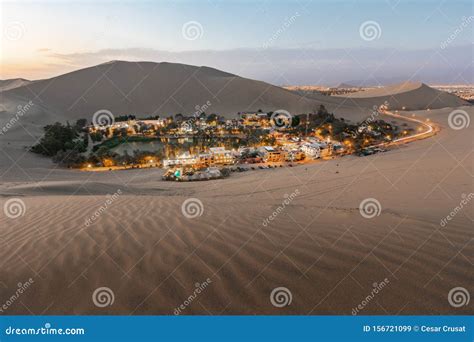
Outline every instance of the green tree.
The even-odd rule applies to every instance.
[[[73,148],[75,144],[74,140],[78,135],[76,129],[68,124],[65,126],[58,122],[51,125],[48,125],[44,127],[45,132],[44,136],[40,139],[39,143],[33,146],[31,149],[32,152],[50,156],[56,155],[58,151],[64,151],[68,148],[66,147]]]

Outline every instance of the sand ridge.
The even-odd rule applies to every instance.
[[[472,293],[474,253],[472,223],[473,202],[443,228],[439,221],[460,203],[463,194],[472,192],[473,125],[461,130],[452,130],[446,121],[451,109],[414,112],[417,117],[428,117],[441,125],[441,132],[434,137],[402,146],[392,151],[363,158],[352,156],[298,167],[256,171],[233,175],[228,179],[194,183],[171,183],[161,181],[159,169],[94,173],[58,169],[46,162],[30,162],[36,157],[28,153],[15,165],[1,163],[0,205],[15,196],[25,203],[25,215],[16,219],[0,216],[0,304],[7,300],[18,284],[32,277],[35,282],[9,310],[8,314],[171,314],[192,293],[197,285],[209,278],[213,281],[182,314],[349,314],[370,292],[374,284],[388,278],[388,285],[360,314],[473,314],[472,304],[455,310],[447,301],[447,294],[454,286],[463,286]],[[114,291],[115,301],[111,307],[98,308],[91,299],[94,289],[105,285]],[[294,298],[290,306],[275,308],[269,298],[271,291],[280,285],[289,288]],[[372,219],[362,217],[359,210],[361,200],[375,197],[381,204],[380,214]],[[191,197],[202,202],[202,215],[191,219],[182,214],[182,203]],[[85,223],[119,189],[123,191],[90,226]],[[297,189],[299,194],[267,225],[262,224]],[[12,155],[23,152],[10,145],[4,150]],[[471,118],[474,113],[471,107],[461,107]]]

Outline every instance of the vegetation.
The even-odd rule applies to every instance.
[[[83,163],[84,159],[81,153],[86,152],[88,143],[87,135],[83,134],[82,131],[87,122],[84,118],[80,120],[77,120],[76,124],[72,126],[68,123],[64,125],[58,122],[54,124],[45,126],[44,129],[45,133],[38,143],[31,148],[32,152],[52,157],[53,161],[63,166],[72,167]]]
[[[292,116],[289,127],[275,133],[271,128],[272,112],[254,117],[251,116],[236,120],[228,120],[216,114],[199,113],[199,119],[195,115],[188,117],[180,113],[168,118],[158,125],[136,121],[122,127],[111,126],[98,130],[86,128],[87,121],[79,118],[74,125],[57,123],[44,127],[45,134],[38,144],[30,148],[33,152],[52,157],[55,162],[68,167],[88,164],[96,166],[131,165],[155,164],[164,157],[168,158],[176,156],[184,152],[197,153],[207,151],[210,147],[221,146],[236,149],[243,147],[273,146],[277,145],[277,137],[279,133],[287,134],[287,138],[300,139],[309,135],[314,135],[321,140],[329,139],[343,142],[350,151],[360,151],[367,147],[383,141],[388,141],[400,135],[396,126],[381,120],[369,120],[356,124],[351,124],[342,118],[337,118],[322,105],[311,113]],[[134,151],[132,155],[125,151],[120,156],[112,150],[125,142],[150,142],[154,141],[163,142],[163,146],[158,146],[156,153]],[[135,115],[126,115],[116,118],[116,121],[135,120]],[[94,145],[88,156],[86,154],[89,135]],[[158,119],[157,115],[149,119]],[[406,128],[402,134],[407,134]]]
[[[136,119],[135,115],[123,115],[115,117],[115,121],[117,122],[121,122],[125,121],[134,120]]]
[[[44,127],[45,134],[41,139],[38,144],[34,145],[31,149],[32,152],[48,156],[54,156],[60,151],[64,152],[69,150],[73,150],[77,152],[84,152],[87,147],[87,139],[79,137],[79,132],[77,126],[71,126],[68,122],[65,126],[58,122]]]

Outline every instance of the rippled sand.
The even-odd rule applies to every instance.
[[[473,304],[454,309],[448,302],[448,292],[459,285],[474,295],[473,200],[444,227],[439,224],[462,200],[462,195],[473,192],[473,124],[463,130],[453,131],[447,124],[448,109],[421,113],[440,123],[442,130],[438,135],[385,153],[363,158],[349,157],[297,167],[234,174],[226,180],[192,183],[169,183],[160,181],[161,171],[156,169],[94,173],[56,169],[50,162],[27,153],[16,165],[3,155],[1,167],[0,204],[4,205],[8,199],[19,198],[25,203],[24,215],[14,219],[0,216],[0,304],[7,302],[19,285],[32,278],[34,282],[4,312],[11,314],[173,314],[176,308],[187,301],[182,314],[349,314],[372,292],[374,284],[387,280],[387,285],[365,304],[360,314],[473,314]],[[91,296],[98,287],[109,287],[114,295],[114,304],[102,308],[95,306]],[[270,294],[276,287],[287,287],[293,299],[289,305],[279,308],[271,304]],[[381,205],[380,215],[365,219],[358,210],[361,200],[375,198]],[[182,214],[182,203],[191,197],[202,202],[202,216],[189,218]],[[190,302],[189,297],[208,277],[211,283]],[[112,202],[89,224],[85,224],[107,201]],[[12,146],[9,155],[18,157],[23,151]],[[471,117],[474,110],[466,107]],[[109,197],[119,190],[121,195]]]

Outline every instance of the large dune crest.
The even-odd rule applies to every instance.
[[[468,104],[456,96],[431,88],[423,83],[408,83],[340,96],[327,96],[316,94],[303,96],[277,86],[243,77],[209,67],[170,63],[112,61],[71,72],[52,78],[36,81],[0,91],[3,102],[32,101],[42,108],[41,121],[54,117],[56,121],[70,121],[82,118],[91,119],[96,111],[106,109],[117,115],[135,114],[140,117],[152,115],[167,116],[179,113],[190,115],[206,103],[207,113],[216,113],[234,118],[238,112],[263,110],[272,111],[283,109],[295,114],[311,112],[315,110],[322,104],[336,114],[354,122],[362,120],[370,113],[370,108],[388,101],[393,109],[419,110],[461,106]]]
[[[428,109],[438,109],[448,107],[456,107],[468,105],[467,102],[452,94],[432,88],[425,84],[420,82],[411,82],[407,81],[402,83],[363,91],[360,91],[344,95],[344,98],[348,98],[354,103],[361,106],[366,106],[372,103],[381,102],[379,103],[388,102],[393,109],[419,110]]]
[[[27,80],[22,78],[14,78],[16,79],[12,79],[0,80],[0,91],[5,91],[23,86],[31,83],[32,81]]]
[[[318,105],[314,100],[308,100],[281,88],[262,82],[248,79],[208,67],[202,67],[173,63],[131,62],[113,61],[37,82],[26,87],[17,88],[7,93],[25,99],[33,97],[44,105],[57,112],[61,112],[65,119],[74,119],[91,116],[96,110],[107,109],[116,115],[135,114],[140,116],[151,115],[192,114],[196,108],[210,102],[209,112],[232,115],[240,111],[273,110],[282,108],[294,112],[304,112]]]

